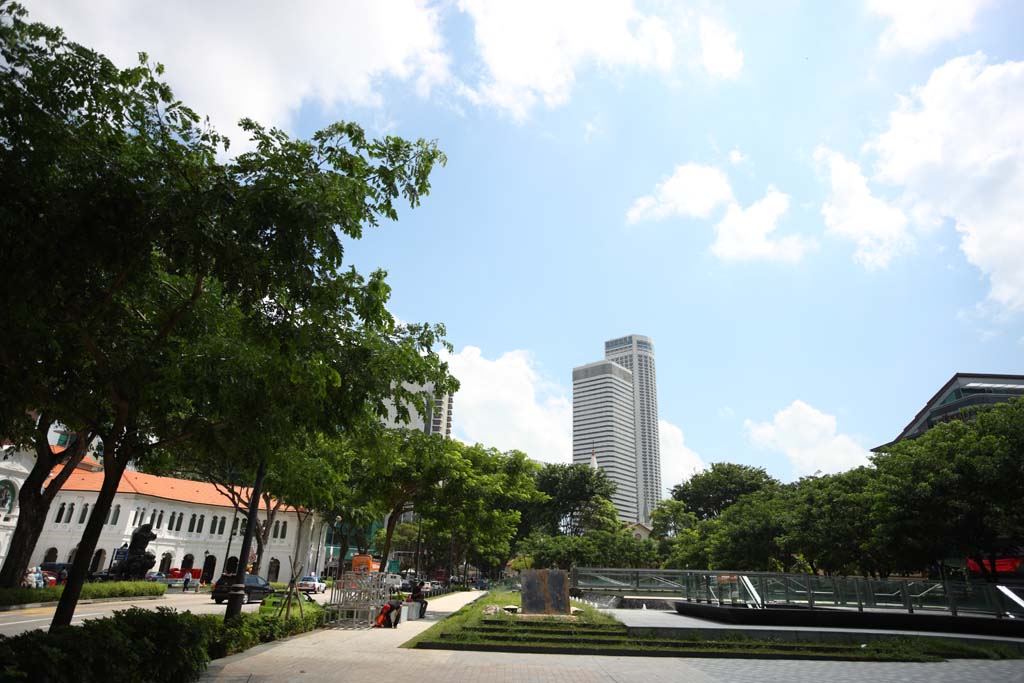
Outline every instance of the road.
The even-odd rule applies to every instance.
[[[170,589],[163,599],[151,600],[137,600],[127,599],[123,601],[86,604],[79,605],[72,623],[79,624],[85,619],[107,617],[111,616],[113,612],[135,606],[145,609],[155,609],[161,606],[172,607],[180,611],[190,611],[196,614],[223,614],[227,605],[216,605],[208,593],[184,593]],[[55,605],[4,612],[0,612],[0,635],[11,636],[33,629],[47,629],[57,606]],[[253,603],[242,606],[244,611],[253,612],[258,610],[259,604]],[[317,601],[322,601],[325,596],[317,596]]]

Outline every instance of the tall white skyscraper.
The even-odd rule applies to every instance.
[[[573,368],[573,464],[591,464],[593,460],[600,469],[604,470],[617,487],[612,500],[621,521],[636,522],[638,506],[634,425],[633,378],[630,371],[611,361],[600,361]]]
[[[650,514],[660,499],[661,487],[660,448],[656,378],[653,342],[649,337],[638,335],[630,335],[605,342],[605,358],[631,371],[632,375],[635,443],[636,485],[638,504],[638,521],[649,524]]]

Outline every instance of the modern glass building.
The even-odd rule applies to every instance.
[[[636,484],[638,504],[637,520],[645,524],[649,523],[651,513],[661,497],[661,468],[656,375],[653,342],[649,337],[638,335],[629,335],[605,342],[605,358],[631,371],[633,380],[635,449],[636,457]]]
[[[937,424],[952,421],[966,421],[972,419],[977,408],[1004,402],[1016,397],[1024,397],[1024,375],[957,373],[932,397],[895,439],[871,450],[875,452],[884,452],[890,446],[902,440],[916,438]]]
[[[593,458],[599,468],[605,471],[617,488],[612,500],[620,519],[627,522],[635,522],[637,517],[636,460],[634,426],[633,376],[630,371],[611,361],[601,361],[573,368],[573,464],[590,464]]]

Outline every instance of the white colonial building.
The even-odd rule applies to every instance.
[[[203,579],[216,579],[220,572],[233,570],[238,560],[245,520],[243,513],[236,514],[230,499],[208,483],[125,471],[90,565],[90,571],[100,571],[111,566],[115,551],[129,543],[133,532],[140,525],[149,523],[157,537],[147,548],[158,558],[155,570],[166,572],[172,569],[202,569]],[[73,559],[91,508],[95,503],[103,478],[102,465],[87,457],[69,478],[55,498],[30,563],[36,565],[46,562],[68,562]],[[314,528],[321,529],[311,515],[301,523],[295,508],[282,506],[275,515],[264,556],[261,574],[271,581],[288,581],[288,562],[295,557],[300,570],[312,567],[317,543],[312,536]],[[7,453],[0,462],[0,489],[13,491],[7,510],[0,513],[0,563],[6,555],[17,514],[17,493],[34,460],[33,455],[20,452]],[[265,519],[266,511],[261,508],[260,519]],[[253,558],[257,547],[254,539]]]

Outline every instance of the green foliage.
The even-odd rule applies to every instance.
[[[785,530],[784,524],[786,504],[779,492],[772,489],[767,489],[745,495],[725,509],[718,518],[708,538],[709,565],[715,569],[762,570],[772,565],[773,560],[785,567],[788,557],[780,542]]]
[[[166,584],[156,582],[136,581],[119,582],[88,583],[83,586],[81,599],[93,599],[165,595],[167,588]],[[48,586],[41,589],[17,588],[0,588],[0,605],[15,605],[58,601],[64,590],[64,586]]]
[[[111,618],[85,620],[80,626],[59,627],[48,631],[34,630],[9,638],[0,636],[0,677],[4,680],[46,683],[135,683],[142,680],[151,683],[196,681],[210,660],[244,651],[252,646],[312,630],[323,624],[323,610],[312,604],[302,618],[296,613],[289,619],[277,618],[271,613],[246,613],[225,623],[220,616],[182,613],[163,607],[153,611],[136,608],[115,612]]]
[[[778,485],[778,481],[766,473],[765,469],[730,463],[713,463],[710,468],[696,474],[687,481],[672,488],[672,498],[681,502],[700,520],[716,518],[743,496],[768,488],[772,488]]]
[[[615,485],[603,470],[595,470],[585,464],[547,464],[536,475],[536,489],[544,496],[526,508],[524,517],[526,524],[522,535],[538,531],[549,534],[582,535],[587,529],[588,511],[593,512],[594,498],[599,497],[610,500],[615,491]]]

